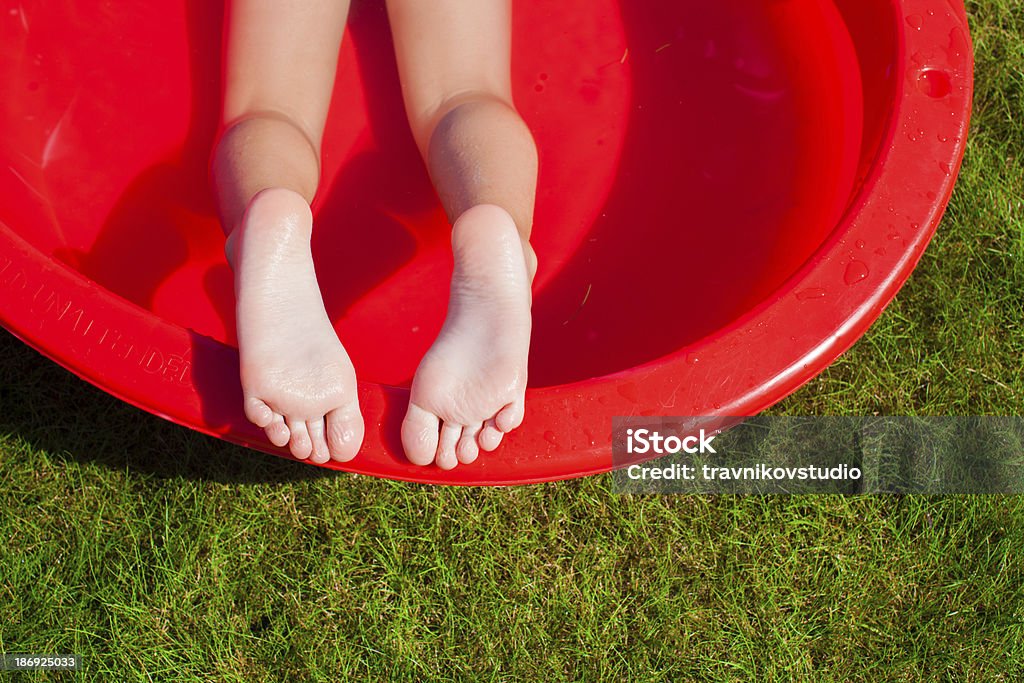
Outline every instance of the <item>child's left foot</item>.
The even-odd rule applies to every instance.
[[[435,342],[425,355],[413,379],[409,407],[402,426],[402,442],[409,460],[422,466],[434,462],[444,470],[475,460],[480,450],[495,450],[504,434],[519,426],[523,419],[531,320],[530,275],[521,239],[511,216],[504,209],[491,205],[479,205],[463,213],[455,223],[452,234],[454,265],[447,318]]]

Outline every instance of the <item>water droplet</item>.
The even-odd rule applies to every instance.
[[[617,392],[622,396],[632,402],[636,403],[639,398],[639,393],[635,384],[622,384],[617,387]]]
[[[938,163],[940,168],[946,176],[951,176],[951,168],[948,163],[943,161]]]
[[[911,222],[910,225],[910,226],[912,230],[916,230],[919,229],[920,225],[919,224],[915,222]]]
[[[549,430],[544,433],[544,439],[552,445],[557,446],[558,444],[556,435],[553,431]]]
[[[536,84],[534,88],[536,92],[541,92],[544,90],[544,86],[541,84]]]
[[[797,292],[796,295],[797,299],[802,300],[820,299],[826,296],[826,289],[816,287],[812,287]]]
[[[572,418],[575,419],[579,419],[580,415],[578,411],[573,410],[571,413]]]
[[[937,136],[938,141],[942,143],[947,143],[949,139],[948,136],[946,136],[940,133]]]
[[[936,199],[936,194],[932,191],[927,191],[926,196],[929,200],[933,200]]]
[[[596,442],[595,438],[590,429],[584,428],[583,432],[590,446],[595,446]]]
[[[854,260],[847,265],[844,276],[844,280],[847,285],[852,285],[866,278],[869,273],[867,266],[863,262]]]
[[[685,358],[685,362],[690,365],[694,365],[699,362],[699,358],[695,355],[691,354],[687,354]]]
[[[921,70],[918,76],[917,81],[917,86],[920,92],[932,98],[941,98],[949,95],[952,90],[952,83],[950,75],[944,70],[933,68]]]
[[[893,241],[901,239],[901,235],[897,232],[892,232],[888,234],[888,239]]]
[[[548,74],[546,73],[540,73],[539,76],[540,80],[547,80],[548,78]]]
[[[863,249],[865,246],[865,242],[862,240],[857,239],[856,243],[855,243],[858,249]]]
[[[916,30],[921,30],[923,23],[923,18],[919,15],[913,14],[906,17],[906,20],[909,25]]]
[[[883,248],[879,247],[874,250],[874,253],[879,256],[885,256],[886,252]]]

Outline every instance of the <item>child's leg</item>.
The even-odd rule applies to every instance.
[[[421,465],[433,462],[446,469],[475,460],[479,448],[494,450],[505,433],[517,427],[523,419],[530,327],[530,286],[535,270],[535,257],[529,245],[537,172],[537,155],[532,136],[512,104],[510,80],[510,0],[388,0],[388,7],[408,117],[416,140],[453,227],[452,240],[455,262],[448,313],[443,329],[416,372],[402,432],[403,445],[410,460]]]
[[[361,444],[363,432],[352,365],[325,312],[315,276],[310,248],[312,221],[309,205],[319,183],[320,142],[332,91],[338,52],[349,0],[231,0],[227,8],[222,132],[212,158],[212,182],[227,240],[226,250],[235,274],[237,326],[246,417],[263,429],[276,446],[288,445],[295,456],[321,462],[352,459]]]

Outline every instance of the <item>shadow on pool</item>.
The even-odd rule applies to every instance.
[[[112,469],[129,469],[134,473],[163,479],[182,478],[190,480],[237,484],[282,483],[349,475],[290,461],[234,445],[173,424],[125,403],[80,379],[44,357],[4,330],[0,332],[0,433],[22,439],[32,449],[46,451],[53,458],[70,462],[93,463]]]

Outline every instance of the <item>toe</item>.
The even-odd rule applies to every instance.
[[[507,433],[520,426],[524,417],[524,401],[516,401],[507,405],[495,415],[495,424],[500,431]]]
[[[504,434],[495,424],[494,419],[489,419],[484,424],[478,438],[479,447],[485,451],[492,451],[496,449],[500,443]]]
[[[266,434],[271,443],[278,447],[284,447],[289,441],[291,435],[289,430],[285,423],[284,419],[281,415],[274,413],[271,420],[270,424],[264,428]]]
[[[476,460],[479,454],[479,449],[477,439],[479,433],[482,425],[466,426],[463,431],[462,436],[456,447],[456,455],[459,462],[465,464],[469,464]]]
[[[434,461],[437,449],[439,437],[438,431],[439,423],[438,417],[411,402],[401,428],[401,436],[403,447],[408,458],[413,463],[419,465],[427,465]]]
[[[306,425],[305,421],[301,420],[286,419],[286,423],[291,434],[289,445],[289,449],[293,456],[299,459],[305,460],[309,457],[312,451],[312,443]]]
[[[463,426],[461,425],[445,422],[441,429],[437,451],[435,460],[438,467],[444,470],[452,470],[458,463],[455,450],[463,432]]]
[[[334,409],[326,417],[327,441],[331,457],[340,462],[346,462],[354,458],[362,444],[364,436],[364,424],[357,407],[353,409],[348,407]]]
[[[249,396],[245,398],[243,409],[248,420],[258,427],[262,428],[266,428],[270,425],[274,418],[274,412],[264,401],[254,396]]]
[[[307,432],[311,441],[311,462],[318,464],[326,463],[330,459],[330,455],[325,434],[325,423],[323,418],[319,418],[306,421]]]

